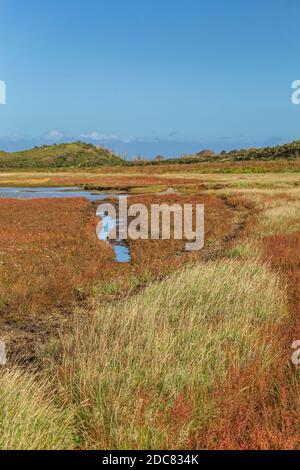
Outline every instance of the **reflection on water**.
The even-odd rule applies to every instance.
[[[52,187],[26,188],[22,187],[18,188],[0,188],[0,198],[32,199],[51,198],[70,198],[81,197],[93,201],[104,199],[107,195],[99,192],[82,190],[75,187],[73,188],[60,187],[50,188]]]
[[[0,188],[0,198],[25,199],[59,198],[75,198],[79,197],[84,198],[90,201],[97,201],[104,200],[109,195],[94,191],[87,191],[76,188],[57,187],[53,188],[50,187],[28,188],[21,187],[17,188]],[[121,263],[127,263],[131,261],[130,251],[125,242],[119,240],[109,242],[115,253],[115,260]],[[99,235],[97,232],[99,240],[107,240],[107,230],[110,231],[114,228],[112,224],[116,225],[115,221],[107,216],[102,219],[103,224],[103,228]],[[111,219],[110,221],[105,219]],[[117,224],[119,224],[118,220]]]

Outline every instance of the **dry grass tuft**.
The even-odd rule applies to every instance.
[[[285,292],[277,276],[266,268],[253,261],[243,263],[225,260],[184,270],[159,284],[150,285],[144,292],[125,301],[99,310],[89,319],[79,316],[74,335],[62,338],[62,355],[60,367],[55,360],[50,374],[56,375],[59,390],[69,403],[77,407],[77,427],[86,448],[177,448],[188,447],[192,435],[219,413],[217,402],[212,399],[211,393],[217,385],[226,381],[233,366],[241,371],[255,363],[257,377],[264,374],[271,365],[276,352],[272,345],[272,334],[286,317],[286,303]]]

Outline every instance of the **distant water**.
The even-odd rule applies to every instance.
[[[15,188],[7,187],[0,188],[0,198],[22,199],[27,200],[33,199],[52,198],[84,198],[90,201],[98,201],[105,199],[109,195],[94,191],[87,191],[76,188],[60,187],[54,187],[56,188],[48,187],[29,188],[21,187]],[[115,253],[115,260],[121,263],[127,263],[131,261],[130,250],[124,241],[119,240],[109,242]],[[98,235],[99,240],[107,240],[107,237],[103,232],[100,237]],[[118,225],[121,221],[117,221]],[[110,231],[112,228],[110,225]]]

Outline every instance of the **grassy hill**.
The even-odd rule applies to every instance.
[[[80,142],[71,143],[48,146],[37,147],[33,149],[11,153],[0,151],[0,170],[21,169],[53,169],[76,168],[92,168],[105,165],[108,166],[123,166],[127,163],[105,148],[98,148],[93,145]]]

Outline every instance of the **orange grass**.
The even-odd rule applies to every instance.
[[[1,224],[0,229],[0,296],[1,300],[0,309],[2,319],[8,315],[15,315],[21,319],[29,315],[48,313],[53,308],[68,307],[80,288],[87,288],[100,273],[102,265],[112,266],[113,252],[103,243],[98,242],[95,235],[95,226],[96,220],[92,215],[89,204],[82,199],[66,200],[45,199],[24,201],[16,200],[1,200],[0,209]]]

